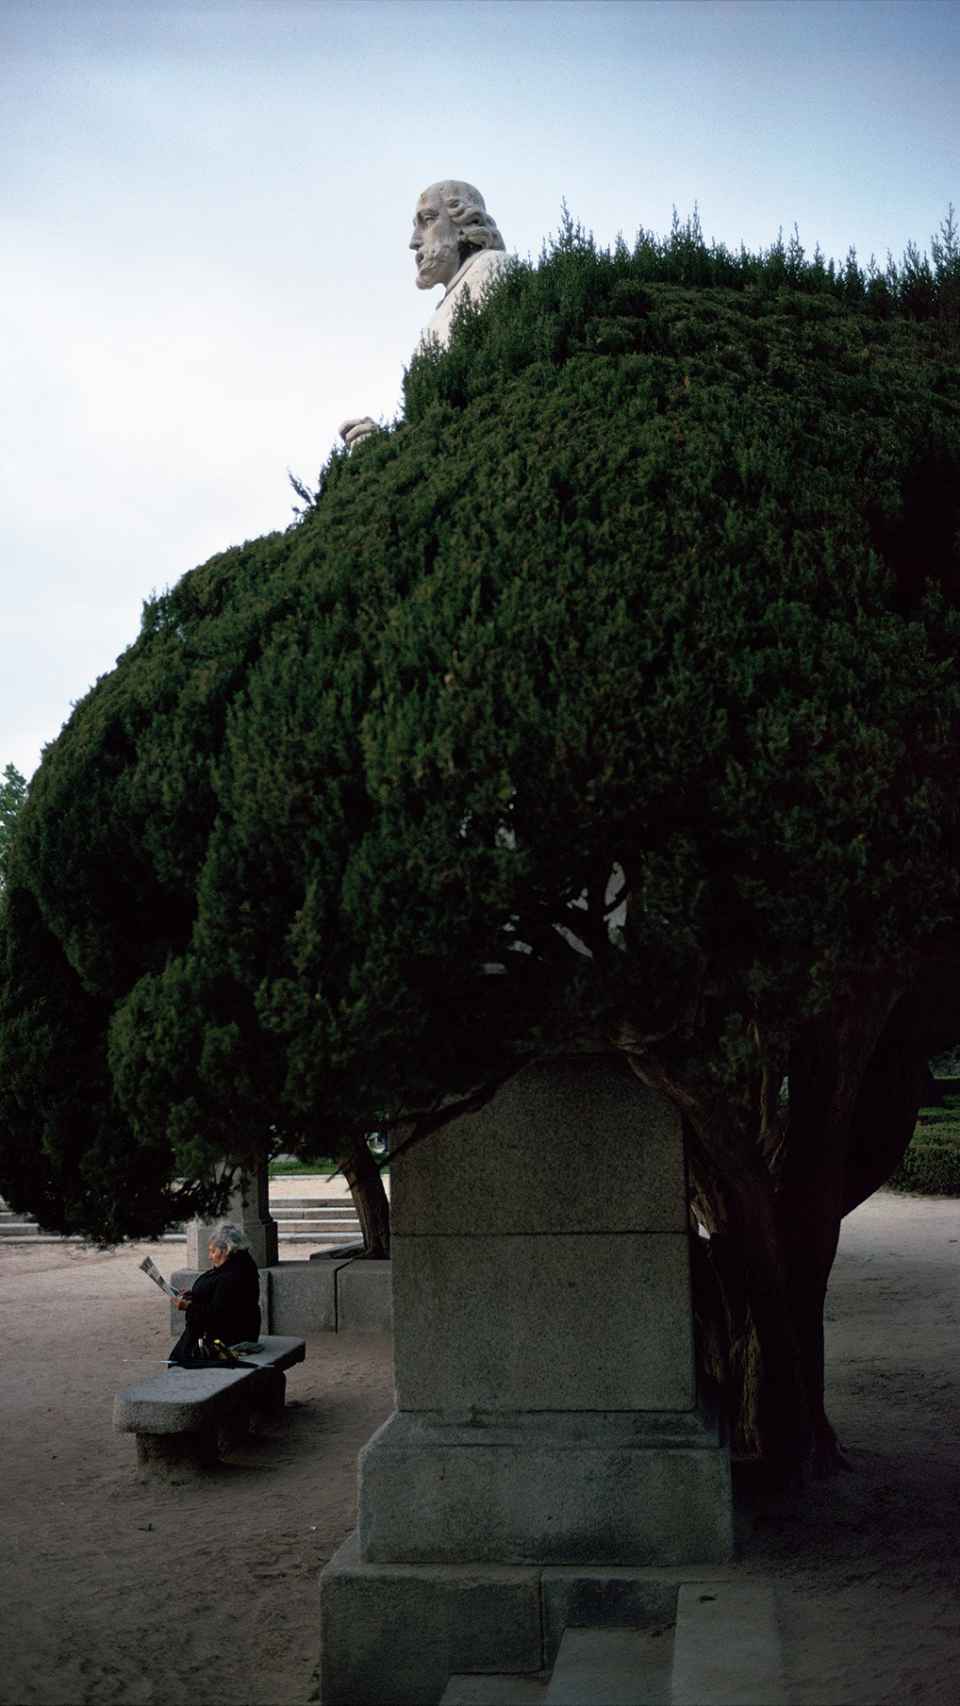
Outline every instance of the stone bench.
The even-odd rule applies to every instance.
[[[286,1368],[305,1360],[305,1340],[297,1337],[272,1335],[260,1337],[257,1351],[240,1353],[247,1368],[173,1368],[131,1386],[115,1396],[113,1418],[115,1431],[135,1434],[138,1461],[149,1468],[176,1465],[206,1467],[218,1462],[221,1431],[245,1431],[252,1412],[274,1414],[282,1410],[285,1402]]]

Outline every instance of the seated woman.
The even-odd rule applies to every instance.
[[[208,1251],[211,1268],[199,1275],[191,1290],[176,1301],[176,1308],[187,1313],[185,1330],[170,1353],[170,1363],[188,1366],[200,1366],[216,1362],[211,1343],[216,1339],[228,1346],[244,1341],[257,1339],[260,1332],[259,1273],[243,1232],[236,1225],[225,1223],[209,1238]]]

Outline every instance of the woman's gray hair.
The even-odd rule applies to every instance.
[[[242,1229],[233,1223],[223,1223],[217,1230],[210,1235],[209,1245],[218,1250],[231,1254],[236,1251],[249,1249],[249,1241]]]
[[[483,196],[472,184],[458,180],[446,180],[430,187],[439,192],[452,222],[457,229],[461,248],[504,250],[505,245],[496,223],[487,211]]]

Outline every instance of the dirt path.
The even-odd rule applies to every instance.
[[[52,1245],[36,1251],[0,1251],[0,1340],[3,1346],[3,1476],[0,1569],[0,1700],[13,1706],[113,1706],[199,1706],[212,1699],[256,1706],[292,1706],[316,1698],[318,1572],[354,1522],[355,1456],[393,1405],[390,1343],[377,1336],[318,1335],[309,1343],[307,1363],[290,1373],[287,1415],[280,1427],[204,1478],[157,1486],[136,1477],[133,1440],[111,1432],[113,1392],[156,1371],[170,1343],[165,1302],[136,1267],[147,1245],[106,1256]],[[184,1263],[185,1248],[169,1244],[152,1252],[168,1273]]]
[[[3,1465],[0,1555],[0,1700],[7,1706],[192,1706],[214,1699],[258,1706],[306,1706],[316,1699],[318,1572],[353,1523],[357,1451],[392,1406],[390,1347],[379,1337],[316,1335],[305,1367],[291,1372],[286,1422],[210,1476],[160,1486],[136,1478],[132,1441],[112,1435],[110,1417],[113,1391],[156,1369],[169,1343],[165,1305],[135,1266],[147,1245],[106,1255],[49,1245],[35,1250],[0,1249],[0,1342],[3,1352]],[[855,1471],[809,1489],[802,1500],[740,1510],[740,1570],[779,1582],[791,1706],[872,1706],[953,1701],[960,1672],[958,1273],[960,1269],[960,1203],[878,1195],[845,1225],[831,1292],[828,1329],[830,1412]],[[161,1266],[182,1265],[182,1249],[164,1245]]]
[[[953,1200],[908,1198],[880,1192],[846,1221],[827,1305],[828,1413],[848,1453],[852,1471],[809,1488],[801,1500],[742,1517],[741,1538],[744,1568],[778,1581],[792,1706],[879,1706],[883,1703],[946,1703],[956,1699],[960,1672],[960,1557],[957,1550],[960,1501],[960,1204]]]

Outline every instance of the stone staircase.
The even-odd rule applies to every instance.
[[[271,1202],[269,1211],[277,1223],[279,1243],[307,1243],[336,1245],[361,1241],[360,1225],[352,1199],[285,1198]]]
[[[359,1223],[352,1199],[304,1198],[282,1198],[271,1205],[271,1214],[277,1223],[279,1244],[301,1244],[328,1245],[332,1248],[359,1242],[361,1238]],[[0,1243],[27,1244],[83,1242],[78,1236],[68,1237],[45,1231],[34,1221],[17,1214],[0,1199]],[[181,1227],[165,1234],[162,1242],[182,1242],[186,1229]]]
[[[564,1632],[553,1671],[539,1676],[469,1675],[452,1676],[439,1706],[602,1706],[671,1706],[671,1677],[672,1639],[670,1630],[658,1636],[650,1631],[633,1629],[577,1628]]]
[[[450,1677],[439,1706],[785,1706],[783,1657],[774,1590],[764,1582],[713,1580],[679,1585],[675,1625],[665,1628],[569,1628],[563,1633],[552,1671],[534,1675],[461,1674]]]

